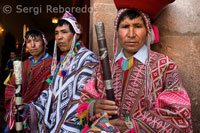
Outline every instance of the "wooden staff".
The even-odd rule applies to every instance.
[[[107,48],[105,36],[104,23],[102,22],[97,22],[95,25],[96,33],[98,42],[99,50],[99,54],[101,62],[103,73],[104,84],[106,91],[107,99],[110,100],[115,101],[114,90],[112,84],[112,79],[110,66],[109,61],[108,51]],[[112,119],[117,118],[117,115],[113,115],[115,116],[112,116]]]
[[[15,106],[17,110],[17,114],[15,115],[16,119],[16,132],[21,133],[23,132],[23,122],[22,122],[23,120],[21,114],[21,110],[17,109],[22,105],[23,100],[22,97],[22,61],[17,60],[19,61],[14,61],[13,66],[14,64],[14,69],[15,81],[16,85],[15,96]]]

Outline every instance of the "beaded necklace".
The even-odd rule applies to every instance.
[[[56,66],[57,68],[57,70],[54,75],[58,75],[62,77],[66,76],[69,70],[69,66],[71,62],[77,53],[78,51],[81,47],[82,45],[83,47],[83,43],[80,41],[76,43],[73,49],[74,50],[70,52],[72,53],[67,53],[67,54],[61,57],[61,59],[60,63]],[[53,79],[53,75],[48,75],[47,80],[45,80],[49,83],[51,83],[52,79]],[[68,56],[71,55],[71,56],[69,59]],[[58,68],[59,66],[59,70]]]

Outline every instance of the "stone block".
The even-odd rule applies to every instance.
[[[114,31],[114,24],[115,16],[117,11],[114,5],[113,4],[101,3],[94,3],[94,10],[92,20],[93,24],[91,25],[93,34],[92,36],[93,36],[92,44],[93,46],[92,50],[97,54],[98,54],[98,48],[96,36],[95,25],[96,22],[103,22],[105,27],[105,32],[107,44],[109,52],[109,55],[111,59],[113,54],[112,46]]]
[[[189,33],[187,32],[198,33],[200,32],[200,25],[199,27],[200,21],[200,4],[199,0],[189,0],[191,1],[185,0],[176,0],[175,2],[171,4],[164,10],[162,12],[155,23],[159,25],[159,27],[161,27],[171,31],[172,32]]]

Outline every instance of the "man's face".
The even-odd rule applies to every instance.
[[[61,51],[62,53],[67,54],[69,51],[71,47],[73,39],[74,34],[70,31],[69,26],[66,24],[65,24],[61,26],[57,26],[55,30],[55,37],[57,45]]]
[[[119,25],[118,31],[119,41],[122,47],[123,49],[124,47],[124,55],[128,58],[132,56],[134,54],[145,44],[147,32],[146,29],[146,27],[143,20],[141,16],[138,17],[133,19],[132,20],[127,17],[124,18]]]
[[[44,53],[44,47],[42,39],[40,36],[34,37],[29,36],[27,40],[26,41],[26,47],[31,55],[37,57],[41,57]]]
[[[17,56],[16,55],[15,52],[10,52],[10,58],[13,59]]]

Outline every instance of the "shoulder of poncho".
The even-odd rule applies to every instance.
[[[171,65],[177,66],[173,60],[168,56],[161,53],[155,52],[156,51],[151,51],[150,54],[151,58],[150,61],[150,65],[151,63],[154,67],[155,64],[160,64],[161,62],[165,62],[166,65],[172,64]]]
[[[48,56],[50,57],[44,59],[44,61],[52,61],[53,57],[52,56]]]
[[[31,60],[29,59],[27,59],[23,61],[23,64],[26,64],[31,62]]]
[[[173,60],[168,56],[161,53],[155,52],[156,51],[152,51],[151,50],[150,55],[152,59],[163,60],[167,59],[171,62],[173,62]]]
[[[82,46],[79,50],[77,54],[79,55],[80,54],[92,54],[96,56],[96,54],[90,50],[85,47]]]

